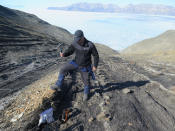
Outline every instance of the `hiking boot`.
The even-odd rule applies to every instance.
[[[83,101],[87,101],[88,99],[88,94],[84,94],[83,99]]]
[[[51,85],[50,89],[53,90],[60,92],[61,92],[61,88],[57,85],[56,84],[52,86]]]

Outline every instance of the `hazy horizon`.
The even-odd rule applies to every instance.
[[[137,0],[123,0],[125,1],[117,0],[87,0],[54,0],[55,1],[47,0],[24,0],[0,0],[1,5],[6,6],[10,8],[21,9],[25,10],[26,9],[36,9],[36,8],[40,9],[44,9],[50,6],[66,6],[77,3],[82,2],[94,3],[109,4],[116,4],[120,6],[124,6],[130,4],[159,4],[172,6],[174,5],[175,7],[175,1],[169,0]]]

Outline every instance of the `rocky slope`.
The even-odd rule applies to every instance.
[[[42,68],[45,72],[40,80],[36,74],[37,68],[29,75],[25,75],[21,77],[20,81],[16,80],[12,81],[14,88],[24,88],[17,92],[6,97],[0,99],[0,130],[11,131],[16,131],[20,130],[25,131],[27,130],[34,131],[40,130],[45,131],[58,131],[56,130],[67,131],[132,131],[142,130],[143,131],[162,131],[166,130],[171,131],[175,131],[175,96],[173,91],[167,91],[164,86],[160,83],[147,76],[148,71],[142,69],[144,68],[135,63],[124,59],[115,51],[107,47],[98,44],[96,45],[100,55],[100,63],[97,72],[95,72],[96,76],[96,80],[91,82],[91,91],[90,98],[87,102],[83,102],[82,98],[83,96],[83,84],[81,80],[79,72],[73,72],[73,74],[66,76],[64,84],[64,89],[62,93],[58,92],[54,92],[50,90],[50,86],[57,80],[58,73],[57,69],[72,57],[61,59],[58,57],[54,59],[52,52],[45,52],[45,56],[39,58],[38,60],[43,58],[49,55],[42,64],[52,63],[54,61],[56,67],[49,70],[50,65]],[[43,125],[38,128],[39,114],[50,107],[54,107],[54,117],[55,121],[52,123]],[[37,76],[38,80],[34,82],[34,80],[28,78],[30,81],[28,86],[24,85],[27,81],[25,77],[28,76],[33,77]],[[66,110],[69,110],[68,118],[65,122],[61,119]],[[31,49],[38,49],[38,51],[42,50],[44,45],[35,46]],[[1,89],[11,89],[10,83]],[[51,40],[47,36],[43,36],[43,40]],[[30,54],[37,56],[34,51]],[[33,36],[37,37],[39,35],[35,34]],[[20,56],[27,55],[23,53]],[[2,70],[6,73],[8,70]],[[21,33],[23,36],[25,33]],[[63,48],[66,48],[66,44]],[[23,51],[21,47],[20,47],[21,51]],[[18,46],[12,47],[17,48]],[[52,45],[49,49],[51,49]],[[165,80],[169,78],[165,78]]]
[[[140,73],[140,67],[120,58],[119,54],[103,55],[105,51],[100,52],[101,59],[96,75],[97,81],[92,81],[91,96],[88,102],[83,102],[82,98],[83,96],[83,85],[79,73],[76,73],[71,76],[66,77],[64,85],[64,93],[62,94],[53,92],[49,89],[50,85],[54,84],[57,79],[58,72],[53,72],[29,86],[16,97],[9,106],[5,108],[1,115],[1,128],[7,130],[33,130],[31,131],[41,130],[45,131],[49,130],[78,131],[86,130],[93,131],[128,131],[142,130],[145,131],[153,131],[157,130],[162,131],[166,130],[171,131],[175,130],[175,97],[173,93],[167,92],[161,84],[150,79],[143,74]],[[44,125],[39,128],[37,126],[39,119],[39,113],[52,106],[55,110],[54,112],[55,122]],[[66,109],[70,110],[68,121],[62,122],[60,116],[64,113]],[[14,116],[22,114],[23,114],[16,122],[10,122]],[[29,106],[25,106],[27,102]],[[64,62],[60,62],[62,65]]]
[[[133,45],[127,48],[121,52],[122,57],[123,57],[132,62],[132,63],[136,63],[140,66],[140,70],[139,71],[144,74],[151,79],[160,83],[165,87],[168,89],[174,89],[175,81],[175,74],[174,76],[175,70],[175,65],[174,67],[175,59],[175,32],[174,30],[170,30],[154,38],[144,40]]]
[[[40,75],[41,75],[45,72],[47,73],[51,69],[55,69],[54,65],[55,61],[59,59],[58,52],[60,48],[58,46],[62,44],[62,47],[66,46],[66,44],[70,44],[71,40],[72,40],[72,36],[69,32],[64,29],[57,27],[53,26],[46,22],[31,14],[30,14],[0,6],[0,90],[1,94],[0,98],[5,96],[19,89],[24,86],[30,84],[34,80],[38,79]],[[20,81],[23,80],[23,82]]]

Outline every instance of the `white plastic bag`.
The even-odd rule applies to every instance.
[[[53,108],[50,108],[46,110],[40,114],[40,118],[38,126],[39,126],[44,123],[50,123],[54,121],[53,114]]]

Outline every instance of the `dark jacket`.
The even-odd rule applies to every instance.
[[[97,50],[94,44],[86,39],[85,40],[82,46],[81,46],[77,43],[73,43],[64,51],[63,56],[66,57],[72,55],[75,51],[75,57],[74,59],[76,63],[80,66],[86,67],[87,66],[91,65],[92,63],[91,58],[91,54],[94,58],[94,66],[97,67],[98,65],[99,59],[99,55]]]

